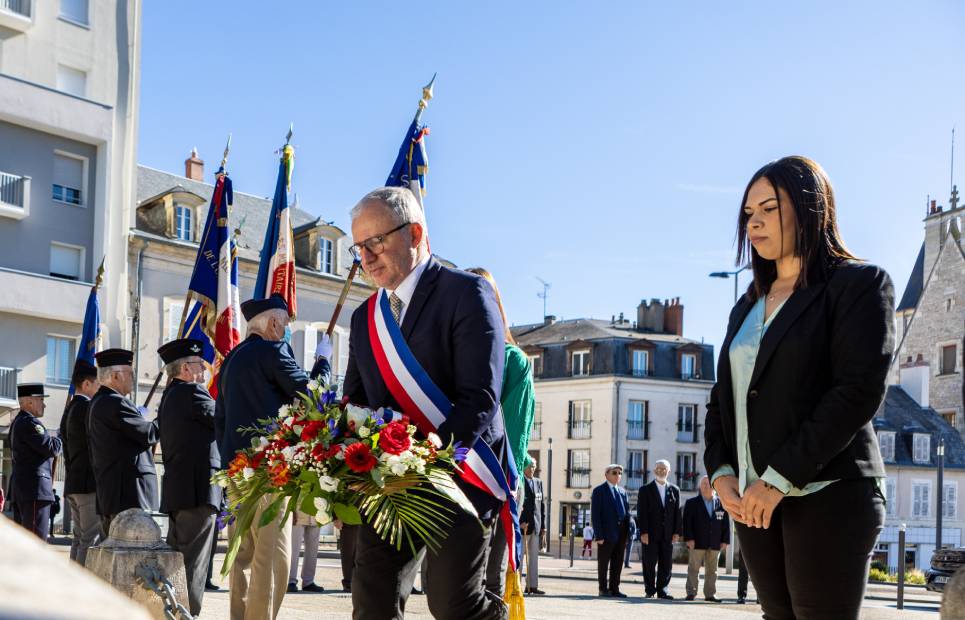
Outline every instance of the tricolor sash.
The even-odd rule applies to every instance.
[[[437,431],[452,411],[453,405],[431,379],[410,350],[393,315],[385,289],[380,290],[369,299],[367,311],[370,342],[379,371],[389,390],[405,414],[424,435]],[[505,471],[491,447],[480,437],[471,448],[461,466],[460,478],[503,502],[500,518],[510,552],[509,556],[510,570],[517,571],[521,556],[521,537],[517,505],[514,492],[518,483],[518,476],[512,456],[508,459],[508,467]]]

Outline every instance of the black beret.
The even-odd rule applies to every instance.
[[[97,374],[97,370],[95,366],[85,360],[76,360],[72,373],[71,381],[74,385],[81,381],[88,379],[96,378]]]
[[[188,338],[184,338],[171,341],[161,346],[157,351],[165,364],[169,364],[179,359],[194,356],[201,356],[203,349],[203,344],[200,340]]]
[[[17,385],[17,394],[18,398],[37,396],[44,397],[48,397],[49,394],[44,393],[44,383],[25,383]]]
[[[134,356],[132,351],[118,348],[111,348],[95,354],[97,366],[101,368],[115,366],[132,365]]]
[[[265,299],[251,299],[241,304],[241,309],[246,321],[250,321],[255,316],[269,310],[276,309],[280,309],[288,312],[288,305],[281,295],[276,293]]]

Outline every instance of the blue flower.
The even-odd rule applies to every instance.
[[[337,396],[335,390],[326,390],[322,395],[322,403],[327,406],[333,404],[336,400]]]
[[[466,460],[470,448],[466,447],[462,447],[461,441],[457,441],[454,445],[454,451],[453,460],[456,462],[462,462]]]
[[[333,439],[338,436],[339,432],[335,420],[330,418],[328,421],[328,427],[330,432]]]

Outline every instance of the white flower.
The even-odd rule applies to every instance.
[[[390,463],[390,469],[392,473],[398,476],[401,476],[405,474],[408,468],[408,467],[402,460]]]
[[[407,433],[411,436],[415,434],[417,430],[416,426],[411,424],[407,426]]]
[[[242,469],[242,474],[245,480],[251,479],[254,475],[255,473],[254,469],[248,467],[246,467]]]
[[[222,488],[227,488],[229,482],[225,479],[220,477],[216,480],[218,486]]]
[[[288,416],[290,411],[290,405],[286,404],[281,406],[278,410],[278,418],[284,418]]]
[[[363,438],[370,436],[371,432],[371,431],[368,427],[364,426],[363,426],[359,428],[358,429],[358,435]]]
[[[328,500],[321,497],[316,497],[313,502],[316,509],[315,519],[320,525],[324,525],[332,521],[332,517]]]
[[[285,461],[291,461],[294,455],[295,451],[295,447],[291,446],[287,446],[280,451]]]
[[[427,437],[428,441],[437,449],[442,449],[442,441],[440,437],[434,432],[430,432]]]
[[[313,379],[308,382],[307,386],[312,392],[316,392],[320,389],[320,384],[314,379]]]
[[[268,446],[269,442],[267,438],[263,436],[262,436],[258,438],[258,446],[259,450],[263,450]]]
[[[360,428],[369,417],[370,413],[368,409],[349,404],[346,408],[346,413],[348,421],[354,423],[356,429]]]
[[[319,485],[322,491],[329,492],[333,492],[337,490],[338,486],[338,481],[332,477],[325,475],[319,476]]]

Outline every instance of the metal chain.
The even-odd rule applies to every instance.
[[[189,610],[177,601],[173,586],[170,581],[163,576],[156,565],[143,562],[135,570],[135,576],[137,581],[142,587],[155,593],[163,601],[165,618],[169,620],[194,620]]]

